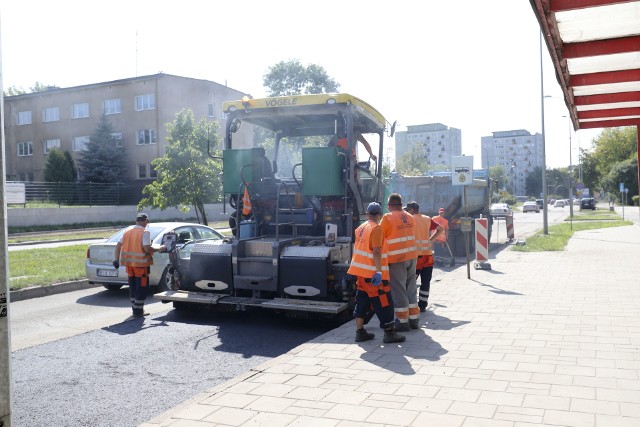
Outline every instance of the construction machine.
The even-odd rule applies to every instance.
[[[356,290],[354,280],[347,272],[352,255],[354,230],[366,217],[366,207],[370,202],[387,200],[388,193],[381,176],[385,134],[392,137],[394,129],[377,110],[363,100],[347,93],[273,97],[254,99],[248,97],[222,105],[226,118],[226,129],[222,153],[223,191],[233,210],[229,222],[234,235],[232,239],[191,242],[175,253],[174,277],[177,289],[156,294],[156,298],[179,309],[200,305],[233,310],[256,308],[271,309],[297,315],[322,314],[329,316],[350,316]],[[362,138],[375,148],[375,155],[357,146]]]

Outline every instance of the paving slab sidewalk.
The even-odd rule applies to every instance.
[[[421,329],[406,334],[408,340],[400,345],[382,345],[382,332],[376,329],[376,340],[364,343],[354,343],[354,325],[352,321],[242,375],[192,398],[142,425],[146,427],[170,426],[174,427],[237,426],[499,426],[639,426],[640,418],[640,225],[577,232],[563,252],[526,253],[504,250],[491,260],[492,270],[471,270],[471,281],[463,265],[432,285],[431,307],[420,317]]]

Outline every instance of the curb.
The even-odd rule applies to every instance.
[[[10,291],[9,301],[12,302],[41,297],[56,294],[70,292],[78,290],[101,286],[102,285],[89,284],[88,279],[83,279],[83,280],[64,282],[46,286],[35,286],[13,291]]]

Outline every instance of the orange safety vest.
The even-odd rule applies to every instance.
[[[345,153],[347,152],[347,148],[348,142],[347,138],[340,138],[337,143],[336,146],[342,149]],[[352,155],[354,159],[357,158],[355,146],[354,147],[351,151],[352,151]]]
[[[432,220],[444,228],[444,232],[439,235],[435,240],[440,243],[445,243],[447,240],[447,236],[449,225],[449,223],[447,219],[438,215],[433,217]]]
[[[418,256],[431,255],[433,254],[433,245],[429,238],[431,234],[431,223],[432,219],[425,215],[419,213],[414,215],[413,214],[416,224],[416,233],[415,231],[417,251]]]
[[[398,263],[417,258],[415,235],[415,221],[412,215],[401,210],[392,211],[384,215],[382,221],[388,222],[388,226],[384,227],[389,253],[389,263]]]
[[[371,278],[376,272],[376,268],[373,256],[373,252],[370,248],[370,236],[373,229],[379,226],[376,222],[369,220],[358,227],[355,232],[354,252],[348,272],[349,274],[364,278]],[[383,242],[381,258],[382,274],[382,280],[390,280],[388,261],[386,238]]]
[[[142,245],[142,237],[145,229],[141,227],[132,227],[124,233],[121,254],[121,263],[123,266],[140,267],[147,267],[153,264],[152,254],[146,253]]]

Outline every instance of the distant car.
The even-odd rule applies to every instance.
[[[580,204],[580,209],[589,209],[596,210],[596,206],[594,198],[582,198]]]
[[[494,217],[502,217],[511,216],[513,213],[509,205],[505,203],[495,203],[491,205],[490,210],[490,214]]]
[[[544,207],[544,200],[542,199],[536,199],[536,203],[540,209],[543,209]]]
[[[539,213],[540,211],[540,206],[534,201],[526,201],[522,206],[522,211],[523,213],[530,212],[534,212]]]
[[[85,270],[89,283],[102,285],[109,290],[117,290],[128,283],[128,279],[125,266],[121,266],[117,271],[112,265],[114,258],[116,244],[129,227],[125,227],[102,243],[95,243],[90,245],[87,250],[85,265]],[[214,229],[205,225],[180,222],[159,222],[149,224],[148,228],[153,246],[160,245],[163,235],[171,231],[176,233],[178,248],[190,241],[202,239],[221,240],[225,237]],[[161,291],[169,290],[167,273],[169,261],[167,253],[154,252],[153,257],[154,264],[150,267],[149,285]]]
[[[554,207],[563,207],[567,206],[567,202],[566,201],[562,199],[555,200]]]

